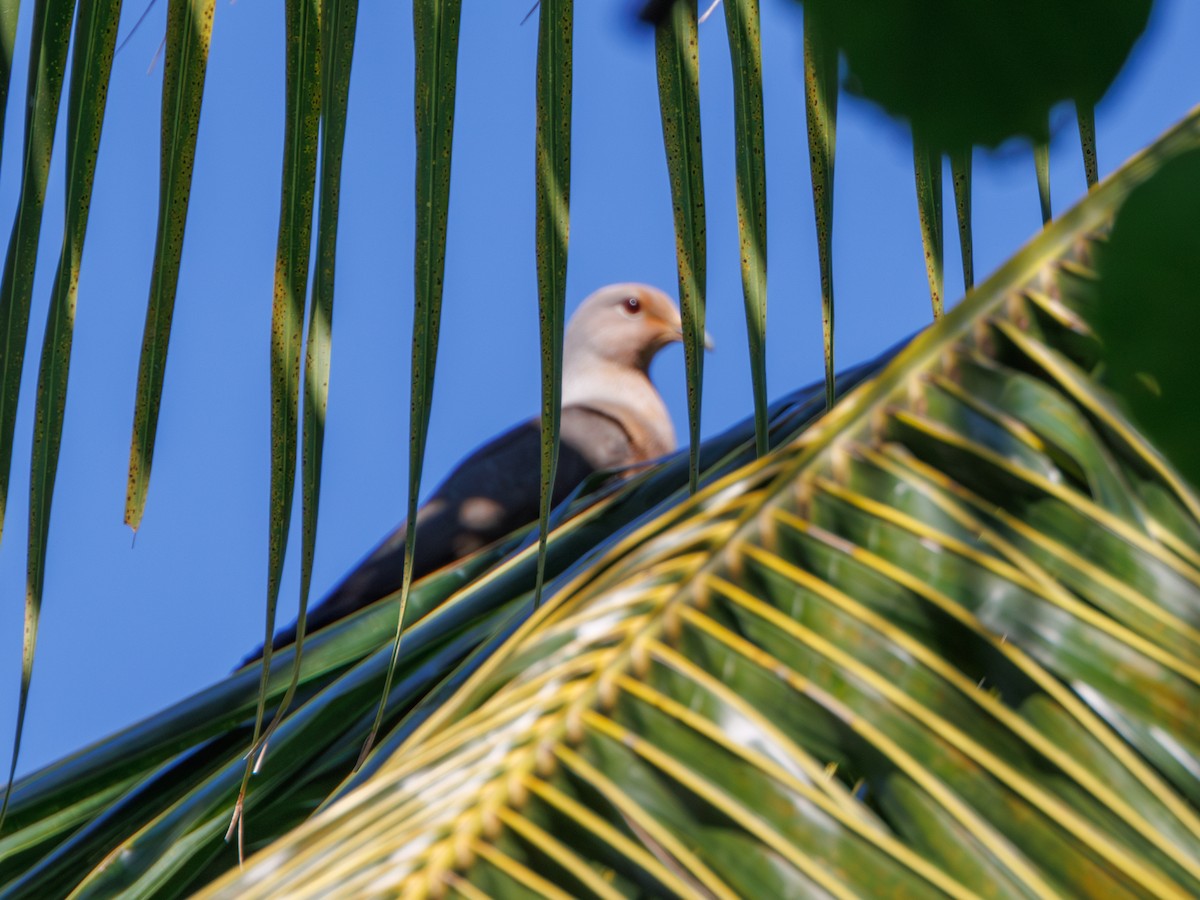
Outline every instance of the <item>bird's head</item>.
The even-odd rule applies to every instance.
[[[658,350],[672,342],[682,341],[683,336],[680,310],[665,293],[646,284],[623,283],[603,287],[586,298],[571,318],[567,326],[564,341],[564,360],[568,362],[588,357],[597,358],[646,371]],[[705,331],[705,348],[713,349],[711,336]]]

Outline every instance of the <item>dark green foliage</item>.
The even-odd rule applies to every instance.
[[[946,151],[977,143],[992,146],[1017,133],[1045,140],[1049,109],[1068,98],[1094,104],[1110,86],[1147,22],[1152,0],[979,0],[967,4],[961,0],[809,0],[824,8],[849,65],[849,88],[877,102],[891,114],[909,120],[928,143]]]
[[[1200,337],[1200,151],[1191,151],[1170,163],[1129,197],[1118,215],[1109,245],[1099,255],[1100,286],[1098,307],[1093,315],[1096,328],[1108,348],[1104,382],[1127,403],[1138,423],[1194,485],[1200,485],[1200,415],[1195,414],[1200,387],[1196,342]]]

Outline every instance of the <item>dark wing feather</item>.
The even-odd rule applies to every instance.
[[[540,426],[534,419],[507,431],[471,454],[449,475],[417,513],[418,533],[414,564],[414,580],[455,561],[538,519],[540,486]],[[561,446],[553,499],[556,505],[594,471],[619,468],[638,462],[627,431],[615,418],[585,406],[565,407],[560,428]],[[402,588],[406,523],[399,526],[308,613],[306,629],[310,634]],[[295,642],[294,624],[276,634],[273,644],[276,649]],[[250,662],[261,657],[261,648],[245,661]]]

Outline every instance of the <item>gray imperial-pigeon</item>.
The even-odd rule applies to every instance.
[[[552,503],[559,503],[592,472],[634,467],[673,452],[677,442],[670,416],[647,371],[653,358],[665,345],[682,340],[681,316],[674,302],[665,293],[644,284],[626,283],[603,287],[588,297],[570,319],[565,332],[562,393],[561,446]],[[535,418],[514,427],[472,453],[445,480],[417,513],[418,534],[413,575],[415,580],[477,550],[538,519],[540,494],[540,424]],[[404,522],[308,613],[306,631],[312,633],[400,589],[402,582],[405,532]],[[278,632],[272,644],[277,649],[295,642],[295,625]],[[261,657],[261,648],[246,661]]]

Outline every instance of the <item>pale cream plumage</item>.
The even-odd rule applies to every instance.
[[[682,339],[680,315],[673,302],[659,290],[641,284],[617,284],[591,294],[571,319],[564,336],[563,407],[582,406],[606,413],[621,423],[630,438],[632,458],[623,464],[641,462],[667,454],[676,448],[674,427],[661,397],[649,378],[649,365],[657,351],[668,343]]]

